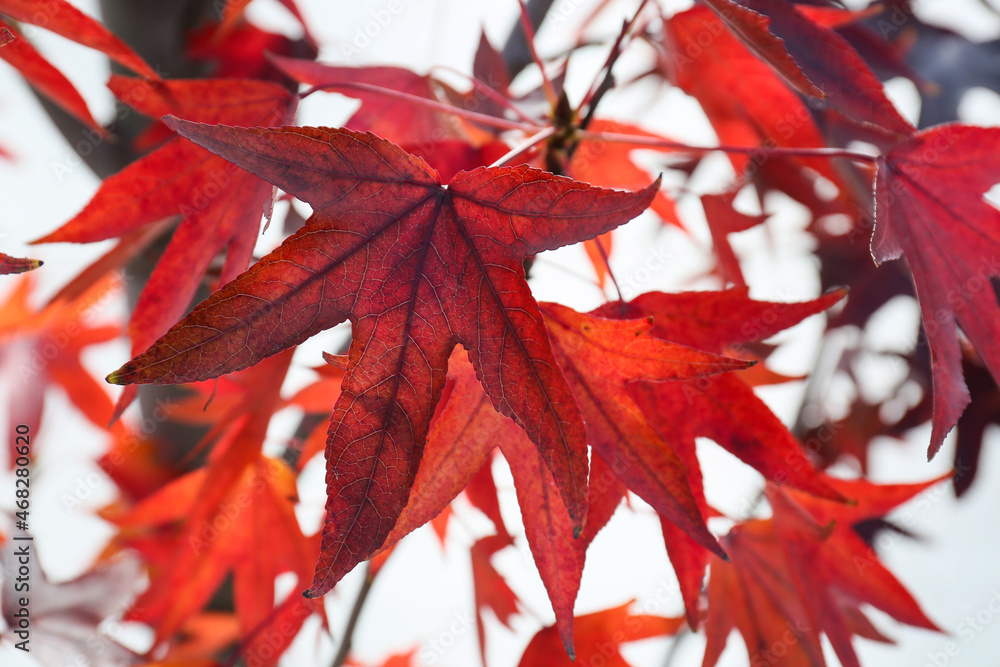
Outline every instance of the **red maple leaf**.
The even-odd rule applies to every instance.
[[[652,428],[661,434],[687,468],[687,481],[707,517],[700,465],[695,450],[695,439],[707,436],[762,474],[766,479],[800,488],[827,498],[842,499],[821,474],[815,470],[797,440],[757,396],[750,385],[733,372],[679,383],[637,383],[629,389]],[[610,303],[597,311],[605,315],[617,314],[624,317],[653,316],[653,335],[699,349],[722,352],[769,337],[807,317],[828,308],[843,297],[843,292],[834,292],[813,301],[801,303],[772,303],[749,300],[747,288],[718,292],[646,293],[627,303]],[[667,548],[679,580],[690,624],[695,628],[698,621],[696,609],[709,554],[672,523],[661,521]]]
[[[1000,353],[995,342],[1000,339],[1000,310],[992,281],[1000,272],[1000,212],[982,197],[1000,178],[1000,130],[946,124],[920,133],[898,145],[879,159],[876,180],[876,223],[871,246],[872,256],[878,263],[904,256],[912,275],[931,352],[934,396],[931,438],[928,455],[933,457],[971,399],[962,376],[962,362],[957,330],[959,326],[982,357],[993,378],[1000,378]]]
[[[93,117],[84,99],[69,80],[37,51],[32,44],[11,26],[0,19],[0,30],[4,31],[5,42],[0,50],[0,58],[18,70],[25,79],[37,90],[85,125],[99,130],[100,125]]]
[[[684,464],[645,419],[628,391],[629,383],[691,378],[746,367],[747,363],[669,343],[649,336],[649,320],[613,320],[581,314],[554,303],[540,304],[555,350],[555,355],[588,425],[587,440],[614,475],[704,548],[725,556],[708,530],[686,479]],[[574,540],[569,515],[551,475],[537,449],[514,423],[494,410],[468,362],[456,353],[449,365],[453,383],[448,400],[431,431],[409,501],[385,547],[434,517],[469,483],[498,443],[510,467],[520,507],[528,544],[554,610],[560,635],[568,653],[573,654],[573,609],[582,574],[587,539]],[[587,520],[591,538],[608,521],[622,494],[619,487],[605,482],[591,487],[592,498],[611,492],[607,502],[594,504],[599,514]],[[485,507],[499,529],[502,525],[494,493],[474,504]]]
[[[52,387],[59,387],[88,420],[99,428],[104,428],[111,416],[113,403],[100,383],[85,367],[80,358],[85,348],[114,339],[122,333],[118,325],[97,324],[93,321],[98,313],[96,306],[106,299],[113,285],[113,279],[108,278],[96,284],[73,300],[58,300],[37,311],[28,302],[34,286],[33,273],[20,280],[6,302],[0,305],[0,360],[3,375],[10,389],[10,417],[14,422],[28,425],[31,433],[36,433],[41,424],[47,393]],[[12,452],[16,436],[12,428],[9,441]]]
[[[157,643],[169,638],[212,597],[228,572],[233,572],[234,602],[246,656],[259,654],[271,635],[282,637],[283,647],[272,646],[265,664],[273,664],[296,633],[268,631],[289,622],[297,629],[313,611],[311,602],[294,595],[287,604],[275,608],[274,579],[283,572],[294,572],[302,584],[310,576],[317,540],[303,536],[294,512],[295,480],[292,470],[283,462],[260,455],[272,414],[284,404],[278,392],[291,358],[291,349],[239,375],[229,378],[222,396],[238,398],[210,404],[208,411],[217,423],[205,439],[219,439],[206,466],[170,482],[121,515],[110,518],[123,529],[125,543],[145,548],[147,557],[154,565],[150,587],[138,600],[132,617],[155,626]],[[177,523],[183,520],[182,530],[174,530]]]
[[[580,637],[581,650],[576,660],[566,655],[561,646],[559,636],[555,626],[542,628],[530,641],[519,663],[519,667],[534,667],[538,665],[549,667],[572,667],[576,665],[602,665],[608,667],[631,667],[621,653],[622,644],[643,639],[672,635],[683,626],[683,618],[670,618],[644,614],[633,614],[628,611],[629,603],[618,607],[577,617],[575,621]]]
[[[135,353],[146,348],[186,311],[211,261],[224,249],[227,255],[220,280],[225,283],[247,269],[257,239],[262,211],[272,192],[270,184],[236,168],[224,160],[182,138],[177,138],[104,180],[96,194],[82,211],[60,228],[35,242],[61,242],[90,243],[120,236],[140,245],[148,238],[135,230],[180,213],[182,219],[146,284],[132,314],[129,331]],[[113,76],[108,86],[120,99],[153,118],[172,112],[191,119],[245,125],[274,125],[287,120],[295,98],[281,85],[250,80],[171,81],[156,85],[142,80]],[[113,252],[125,259],[132,249],[120,248]],[[126,392],[118,410],[127,406],[132,392]]]
[[[39,260],[24,258],[16,258],[0,252],[0,274],[15,274],[22,273],[39,268],[44,263]]]
[[[782,75],[784,79],[802,92],[821,98],[825,104],[843,114],[846,119],[903,137],[909,136],[915,129],[899,113],[887,98],[881,83],[864,61],[843,37],[804,14],[794,5],[786,0],[705,0],[707,4],[745,45]]]
[[[0,13],[20,22],[39,26],[85,46],[101,51],[114,61],[149,79],[159,80],[157,73],[153,70],[120,39],[115,36],[97,21],[82,12],[65,0],[0,0]]]
[[[665,23],[664,50],[660,65],[665,77],[699,101],[721,144],[740,146],[770,145],[802,148],[824,146],[824,140],[805,103],[774,72],[735,37],[727,32],[725,24],[705,7],[697,6],[672,16]],[[738,173],[751,175],[747,169],[759,170],[765,180],[779,164],[793,165],[799,170],[806,166],[836,183],[840,178],[828,160],[796,157],[786,158],[771,157],[756,165],[748,155],[732,153],[728,156]],[[792,196],[801,197],[797,188]]]
[[[881,564],[875,551],[856,532],[855,525],[867,519],[877,518],[941,480],[909,485],[879,485],[864,481],[831,480],[831,484],[845,496],[857,499],[856,505],[833,503],[790,490],[768,489],[774,518],[738,524],[723,540],[732,562],[715,559],[711,565],[705,626],[708,644],[703,665],[709,667],[715,665],[733,627],[742,634],[753,664],[780,663],[826,667],[819,635],[824,632],[844,667],[860,667],[850,642],[853,634],[880,641],[888,641],[862,613],[861,604],[871,605],[904,623],[933,630],[937,629],[898,580]]]
[[[354,326],[349,367],[327,439],[328,501],[322,553],[310,595],[320,595],[381,546],[406,502],[435,407],[444,386],[448,357],[458,341],[466,348],[489,397],[500,412],[515,419],[545,455],[578,531],[586,510],[586,437],[580,413],[553,357],[541,315],[525,281],[521,263],[526,255],[576,242],[610,230],[641,213],[656,194],[658,182],[639,193],[607,191],[523,166],[462,171],[445,188],[425,162],[370,134],[324,128],[244,129],[168,120],[174,129],[313,205],[314,217],[276,250],[204,302],[154,346],[108,377],[112,383],[173,383],[210,378],[245,367],[350,318]]]

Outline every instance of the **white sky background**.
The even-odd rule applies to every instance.
[[[927,493],[926,503],[909,505],[923,542],[890,540],[881,551],[885,561],[936,623],[955,634],[951,637],[905,627],[872,610],[875,625],[900,644],[887,647],[860,639],[854,643],[864,665],[921,666],[953,639],[961,650],[945,664],[969,667],[992,663],[1000,649],[1000,618],[994,618],[968,641],[956,633],[964,618],[982,611],[1000,586],[996,520],[1000,499],[1000,459],[996,451],[997,432],[990,432],[977,482],[960,504],[945,484]],[[430,529],[422,529],[404,541],[376,581],[355,637],[355,657],[374,662],[390,653],[417,647],[425,665],[473,665],[478,659],[467,546],[488,530],[486,522],[468,505],[459,508],[444,555]],[[43,259],[47,264],[36,274],[47,296],[110,245],[26,247],[25,243],[58,227],[87,203],[99,183],[84,166],[70,163],[72,154],[11,67],[0,66],[0,143],[18,156],[15,163],[0,162],[0,251]],[[82,573],[113,531],[90,512],[113,498],[114,489],[92,462],[104,448],[103,438],[56,391],[47,403],[32,488],[32,522],[42,563],[53,579],[64,580]],[[679,616],[683,609],[653,512],[637,500],[634,513],[621,509],[590,550],[576,612],[587,613],[638,599],[637,610]],[[495,45],[502,44],[517,13],[514,1],[400,0],[404,10],[377,35],[356,62],[401,64],[422,71],[441,63],[469,71],[481,24]],[[775,200],[768,226],[733,238],[755,298],[783,301],[816,297],[818,285],[804,213],[793,203]],[[617,231],[612,266],[619,277],[633,276],[655,246],[670,254],[673,264],[653,274],[643,289],[715,288],[714,284],[692,282],[707,266],[708,231],[698,224],[699,209],[689,197],[680,206],[694,233],[690,239],[644,216]],[[513,665],[540,623],[553,622],[551,610],[523,539],[516,550],[507,550],[493,560],[525,603],[527,614],[515,620],[513,633],[488,621],[490,665]],[[674,89],[653,97],[651,87],[608,96],[601,108],[604,116],[637,119],[647,126],[694,143],[711,143],[715,137],[696,104]],[[580,247],[548,253],[534,266],[532,287],[537,297],[588,310],[604,301]],[[83,92],[97,118],[107,118],[112,106],[103,56],[38,30],[37,43]],[[954,453],[951,440],[931,464],[924,462],[929,429],[918,429],[906,444],[888,443],[873,448],[870,472],[878,482],[923,481],[946,471]],[[340,62],[340,48],[388,1],[329,2],[306,0],[300,2],[328,62]],[[709,442],[702,448],[708,494],[722,510],[734,511],[760,488],[760,476]],[[963,30],[976,39],[996,39],[1000,22],[973,0],[934,0],[921,4],[923,17]],[[794,375],[811,369],[820,322],[812,320],[779,339],[788,342],[771,358],[774,369]],[[593,0],[556,0],[569,18],[540,32],[539,51],[556,54],[570,45],[568,29],[589,13]],[[301,105],[299,124],[337,125],[352,106],[337,95],[314,95]],[[316,459],[301,479],[302,519],[311,528],[318,524],[324,501],[322,461]],[[901,307],[875,335],[891,346],[916,338],[914,310]],[[569,81],[576,100],[606,55],[606,47],[574,55]],[[724,156],[711,156],[690,185],[698,193],[722,189],[729,172]],[[127,344],[119,342],[93,350],[84,361],[100,378],[128,358]],[[327,599],[334,629],[343,628],[359,579],[354,572]],[[782,419],[793,420],[802,392],[799,382],[761,392]],[[315,627],[301,636],[287,664],[329,664],[335,645],[321,641],[321,658],[314,663]],[[1000,121],[1000,105],[995,95],[980,91],[961,109],[971,122]],[[274,0],[256,0],[249,13],[261,26],[295,29]],[[625,652],[638,665],[660,665],[668,641],[654,640],[630,645]],[[309,341],[295,358],[301,367],[317,364],[319,351],[333,348],[336,332]],[[918,103],[908,82],[891,83],[888,90],[907,116],[913,119]],[[704,640],[699,636],[685,640],[674,666],[700,665]],[[608,12],[592,34],[610,37],[636,3],[619,4],[620,13]],[[272,423],[270,445],[279,446],[299,416],[289,410]],[[735,667],[748,662],[741,638],[734,633],[720,665]],[[68,510],[59,499],[82,484],[94,490],[83,506]],[[505,515],[516,519],[518,510],[509,476],[499,481]],[[637,71],[649,55],[641,47],[622,60],[620,72]],[[36,663],[8,647],[0,647],[0,662],[14,666]],[[260,250],[270,250],[280,239],[277,224],[262,238]],[[460,629],[452,646],[434,655],[430,641],[449,643],[451,627]],[[109,320],[124,313],[120,302],[106,309]],[[12,509],[12,492],[0,495],[0,508]],[[147,638],[140,630],[129,635],[139,649]],[[289,382],[298,386],[310,378],[301,370]],[[96,2],[78,2],[83,11],[96,14]],[[56,163],[70,167],[69,173],[57,174]],[[0,488],[13,489],[9,476]]]

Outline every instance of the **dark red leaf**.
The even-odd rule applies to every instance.
[[[173,383],[214,377],[252,364],[351,317],[354,327],[349,369],[330,427],[328,446],[328,502],[323,551],[311,595],[322,595],[356,564],[380,548],[408,499],[433,411],[443,389],[448,358],[457,341],[465,347],[496,409],[517,420],[544,454],[579,531],[586,511],[586,444],[582,417],[553,357],[541,316],[523,278],[522,257],[604,233],[641,213],[656,193],[658,182],[639,193],[605,191],[526,167],[483,169],[458,174],[445,189],[423,161],[374,136],[324,128],[242,129],[171,120],[170,126],[311,204],[316,213],[301,230],[239,278],[205,301],[154,346],[108,378],[115,383]]]
[[[872,239],[872,257],[879,263],[904,256],[912,275],[931,352],[934,395],[931,441],[927,455],[932,458],[970,401],[962,373],[958,326],[969,338],[994,378],[1000,378],[1000,353],[995,342],[1000,340],[1000,309],[991,280],[1000,273],[1000,211],[982,197],[1000,178],[1000,129],[945,125],[923,132],[891,149],[879,162],[876,184],[876,224]]]

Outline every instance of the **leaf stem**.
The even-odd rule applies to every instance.
[[[618,301],[624,301],[624,299],[618,282],[609,263],[609,258],[600,236],[597,236],[594,240],[609,276],[613,284],[618,295]]]
[[[681,150],[689,152],[707,152],[718,151],[730,153],[753,155],[762,155],[770,157],[806,157],[843,158],[872,163],[878,160],[878,156],[837,148],[820,147],[810,148],[799,148],[775,146],[734,146],[728,145],[706,146],[696,146],[661,138],[647,137],[616,133],[581,131],[577,134],[582,139],[603,140],[609,142],[631,144],[639,147],[666,148]]]
[[[472,84],[473,88],[480,91],[498,104],[517,115],[522,121],[533,124],[538,122],[515,105],[503,95],[487,83],[476,77],[449,66],[441,65],[437,65],[433,69],[446,71],[466,79]]]
[[[300,94],[300,100],[318,91],[326,91],[341,88],[354,89],[404,100],[416,105],[459,116],[471,121],[507,130],[535,131],[542,125],[508,120],[455,107],[451,105],[407,93],[360,82],[342,82],[314,86]]]
[[[370,560],[366,564],[364,580],[355,599],[348,622],[345,628],[343,638],[330,667],[343,667],[349,655],[352,645],[353,634],[357,625],[362,609],[368,596],[375,578]]]
[[[514,147],[507,153],[489,166],[492,167],[498,167],[502,166],[527,150],[536,144],[555,134],[556,128],[552,126],[548,126],[523,141]]]

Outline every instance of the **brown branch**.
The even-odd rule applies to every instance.
[[[338,651],[330,667],[342,667],[345,663],[352,647],[353,636],[364,605],[376,576],[372,572],[371,560],[366,565],[364,581],[355,599],[347,625]]]

